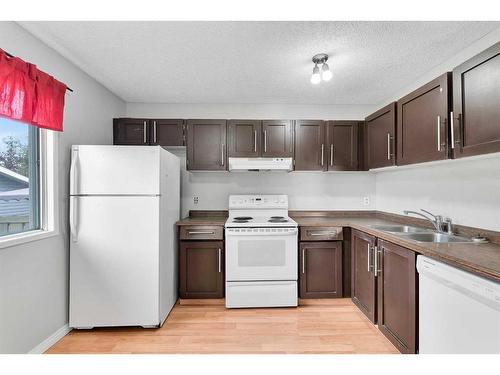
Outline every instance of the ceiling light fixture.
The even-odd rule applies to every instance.
[[[321,80],[326,81],[330,81],[333,75],[327,63],[328,57],[330,57],[326,54],[322,53],[321,54],[317,54],[313,56],[312,60],[314,64],[313,73],[311,77],[311,84],[319,84]],[[321,70],[321,74],[319,69],[318,64],[322,64]]]

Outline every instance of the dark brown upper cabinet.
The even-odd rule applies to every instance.
[[[293,134],[292,121],[288,120],[264,120],[262,123],[262,157],[293,157]]]
[[[295,170],[311,170],[324,171],[327,167],[327,151],[325,148],[325,122],[318,120],[298,120],[295,124]]]
[[[180,241],[180,248],[179,271],[179,293],[181,298],[220,298],[224,297],[224,250],[222,241]]]
[[[261,156],[262,126],[262,121],[258,120],[228,120],[228,157],[257,157]]]
[[[396,165],[395,151],[396,151],[395,145],[396,121],[396,101],[368,116],[365,121],[366,137],[366,157],[368,170],[369,169]]]
[[[333,241],[331,242],[304,242],[300,243],[300,250],[299,259],[300,269],[299,274],[300,298],[333,298],[342,297],[342,241]]]
[[[186,126],[187,140],[187,170],[212,170],[214,171],[227,169],[226,138],[226,120],[203,120],[198,119],[194,120],[187,120]]]
[[[358,170],[358,154],[359,128],[363,122],[357,121],[328,121],[326,128],[326,139],[327,170],[332,171],[349,171]]]
[[[184,135],[184,120],[180,119],[155,119],[150,121],[150,137],[149,137],[151,145],[158,145],[166,147],[171,146],[185,146]]]
[[[416,293],[417,277],[415,265],[416,255],[413,251],[383,240],[377,239],[377,257],[378,307],[377,321],[380,331],[403,353],[416,353],[417,349],[417,298]]]
[[[457,67],[453,71],[453,118],[451,135],[452,143],[452,157],[457,158],[500,151],[500,42]]]
[[[451,109],[451,73],[446,73],[437,78],[397,101],[397,164],[402,165],[447,159],[448,155],[448,115]]]
[[[113,120],[113,145],[148,145],[150,141],[150,125],[148,119],[119,118]]]
[[[376,291],[376,276],[374,270],[374,251],[376,242],[376,238],[372,236],[357,230],[352,230],[351,245],[351,292],[352,300],[365,315],[374,323],[376,323]]]

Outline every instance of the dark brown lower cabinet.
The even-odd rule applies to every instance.
[[[376,279],[373,264],[373,257],[376,241],[375,237],[357,230],[352,230],[351,243],[351,290],[352,300],[361,311],[374,323],[376,322],[376,295],[377,291],[376,286]]]
[[[415,265],[416,255],[413,251],[383,240],[378,239],[377,247],[378,309],[378,326],[381,332],[403,353],[416,353],[417,347],[417,322],[416,318],[417,304],[417,277]]]
[[[299,265],[300,265],[299,275],[300,293],[300,298],[331,298],[342,297],[342,241],[332,241],[330,242],[304,242],[300,243]]]
[[[220,298],[224,297],[224,241],[180,241],[179,283],[179,293],[181,298]]]

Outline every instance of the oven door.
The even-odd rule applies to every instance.
[[[298,271],[297,270],[298,254],[297,250],[298,232],[298,228],[226,228],[226,281],[252,281],[297,280]]]

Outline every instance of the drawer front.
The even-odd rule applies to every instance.
[[[300,227],[300,241],[319,241],[342,240],[343,238],[343,227]]]
[[[180,240],[223,240],[223,233],[224,229],[222,226],[204,225],[195,225],[191,226],[180,226]]]

